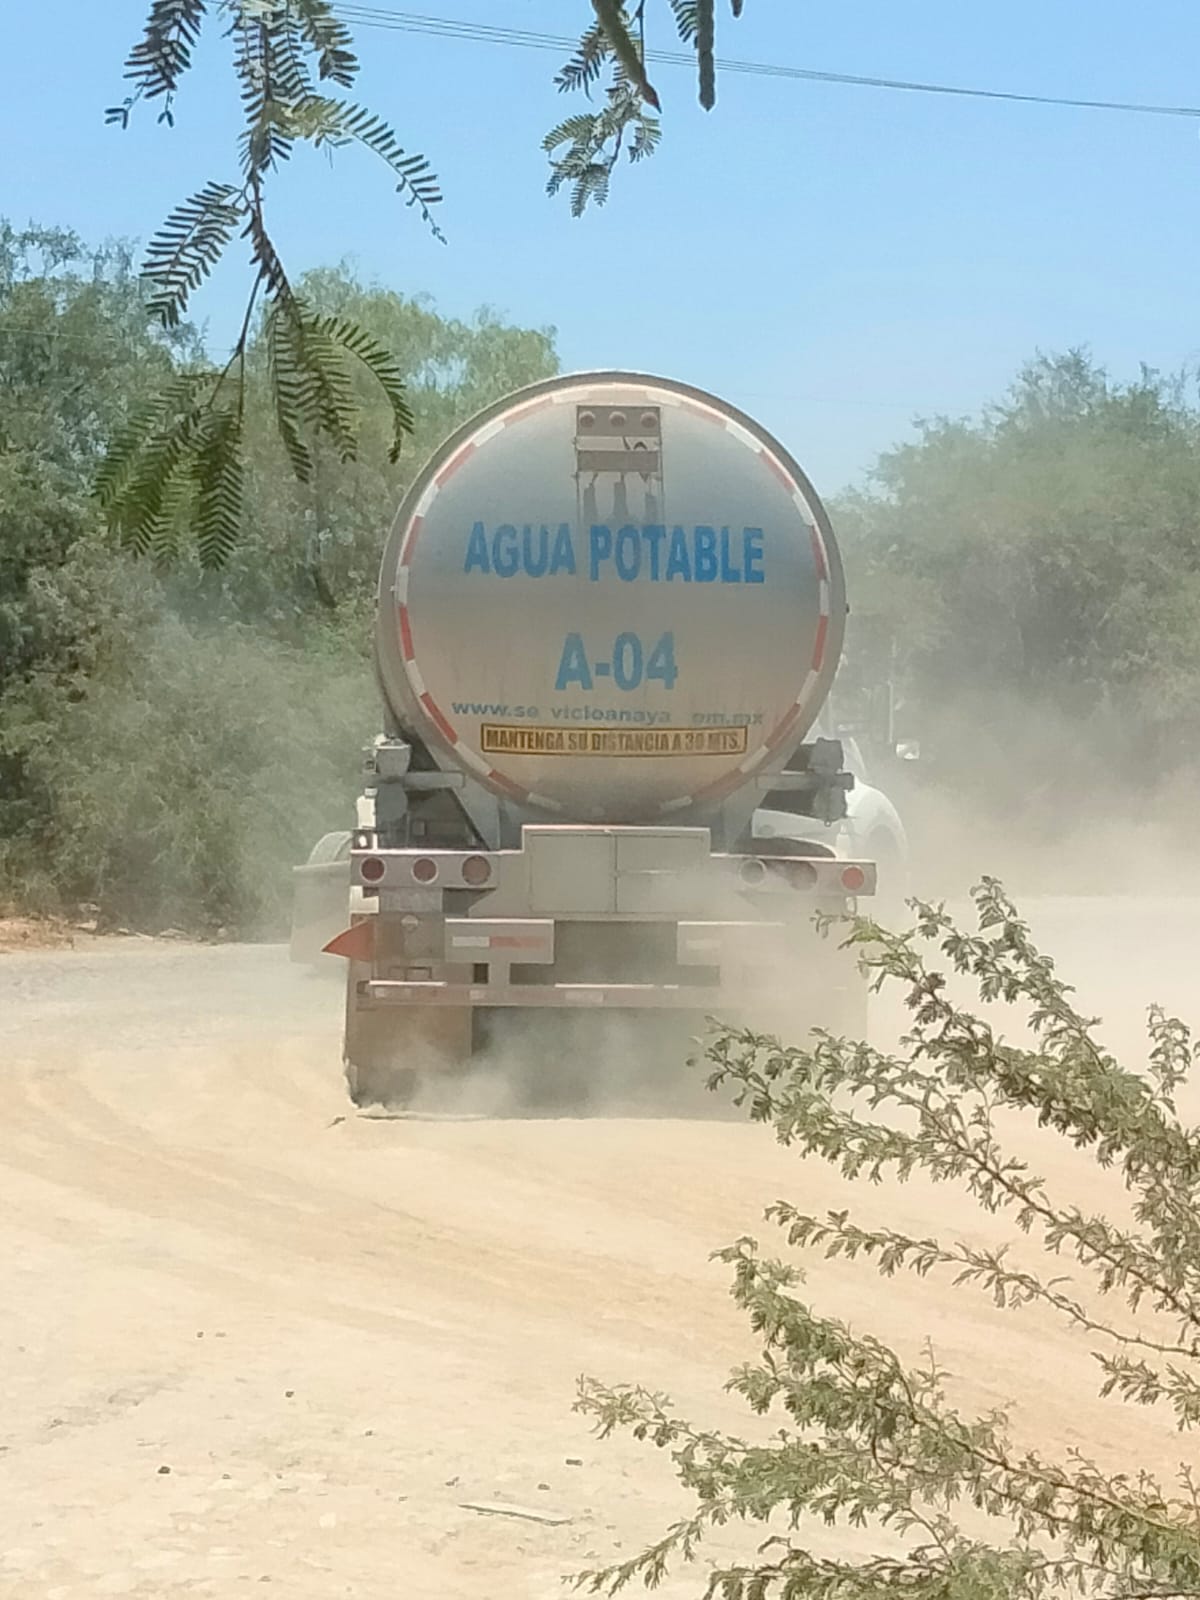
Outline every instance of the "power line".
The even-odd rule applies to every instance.
[[[723,73],[874,89],[1072,109],[1200,120],[1200,106],[1183,106],[1036,94],[824,71],[781,64],[718,58],[717,69]],[[535,49],[569,55],[578,47],[575,38],[348,3],[336,3],[335,10],[347,20],[366,27],[518,48]],[[687,52],[646,48],[647,61],[669,65],[695,67],[695,56]]]

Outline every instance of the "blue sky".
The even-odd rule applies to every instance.
[[[363,273],[405,292],[430,292],[443,312],[464,316],[486,302],[517,321],[556,327],[564,367],[634,366],[697,382],[744,406],[780,435],[826,494],[856,478],[921,415],[967,413],[998,394],[1031,353],[1085,343],[1117,376],[1135,375],[1139,361],[1171,369],[1200,360],[1196,307],[1200,228],[1200,122],[984,103],[729,75],[720,81],[718,110],[707,116],[696,107],[694,80],[680,68],[655,69],[667,119],[663,150],[650,165],[622,172],[608,207],[579,221],[545,195],[541,135],[568,107],[552,86],[556,55],[357,27],[364,65],[360,96],[390,118],[404,143],[429,155],[443,183],[446,247],[431,241],[366,154],[300,160],[276,187],[271,216],[292,270],[349,256]],[[234,103],[214,40],[182,95],[173,132],[143,114],[127,134],[103,127],[102,108],[121,97],[121,62],[144,17],[144,0],[45,0],[13,6],[0,73],[0,134],[6,154],[0,214],[71,225],[87,236],[146,236],[184,193],[236,170]],[[1200,9],[1181,0],[928,0],[901,8],[890,1],[747,0],[742,21],[721,20],[719,54],[816,68],[1087,97],[1200,104]],[[419,12],[565,35],[590,13],[586,0],[407,0]],[[224,272],[195,304],[215,346],[229,344],[244,282],[240,268]],[[669,45],[665,0],[652,0],[659,43]]]

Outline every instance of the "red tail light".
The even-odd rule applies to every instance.
[[[853,865],[847,867],[842,871],[841,880],[844,888],[851,893],[855,893],[863,889],[866,883],[866,874],[861,867]]]
[[[382,859],[375,857],[368,857],[360,863],[360,875],[364,882],[374,884],[380,882],[385,874],[386,868],[385,863]]]
[[[430,884],[438,878],[438,866],[436,861],[430,858],[418,858],[412,863],[411,874],[414,881],[423,884]]]

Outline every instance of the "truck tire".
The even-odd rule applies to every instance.
[[[370,975],[364,964],[348,963],[343,1054],[345,1078],[350,1099],[357,1106],[377,1105],[399,1110],[410,1106],[424,1082],[451,1075],[470,1064],[470,1008],[372,1007],[360,1003],[357,983]]]

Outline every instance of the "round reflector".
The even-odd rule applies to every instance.
[[[438,873],[438,867],[437,862],[429,858],[419,858],[412,863],[411,872],[412,877],[417,883],[428,884],[436,880]]]
[[[368,857],[360,862],[360,874],[363,881],[369,883],[377,883],[383,878],[386,868],[385,863],[382,859],[375,857]]]
[[[492,866],[486,857],[475,855],[467,858],[462,865],[462,874],[463,880],[468,886],[479,887],[490,881],[492,874]]]
[[[844,888],[853,893],[861,890],[866,882],[866,874],[861,867],[851,865],[845,868],[840,876]]]
[[[760,884],[765,880],[767,870],[762,860],[752,857],[743,861],[739,869],[739,875],[742,882],[748,886],[755,886]]]

